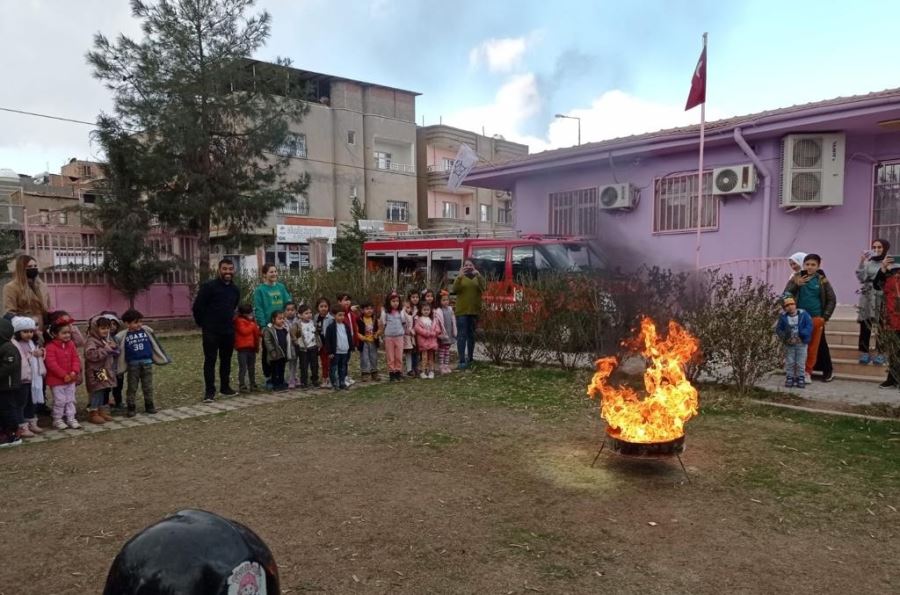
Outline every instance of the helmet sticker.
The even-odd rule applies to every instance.
[[[267,595],[265,574],[263,569],[258,563],[246,561],[234,568],[228,580],[228,595]]]

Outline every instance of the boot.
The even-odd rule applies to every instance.
[[[110,412],[109,407],[104,407],[99,410],[99,412],[104,421],[109,422],[114,420],[114,419]]]
[[[157,409],[156,409],[152,400],[145,400],[145,412],[148,414],[155,414],[157,413]]]
[[[20,425],[18,429],[17,435],[21,438],[30,438],[35,436],[35,434],[31,432],[27,423]]]
[[[102,415],[99,410],[90,410],[88,416],[88,422],[93,424],[100,425],[104,424],[106,421]]]
[[[131,418],[136,416],[136,405],[132,404],[128,404],[130,405],[127,405],[127,417]]]
[[[44,430],[39,427],[38,423],[36,418],[32,418],[27,420],[29,429],[33,434],[41,434]]]

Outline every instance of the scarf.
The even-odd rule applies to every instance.
[[[889,254],[890,244],[887,240],[881,239],[877,239],[872,242],[878,242],[882,244],[883,250],[880,256],[872,256],[869,260],[876,262],[880,262]]]

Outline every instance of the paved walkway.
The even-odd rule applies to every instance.
[[[790,389],[783,386],[785,377],[781,374],[776,374],[768,377],[759,383],[758,386],[771,391],[790,394],[814,401],[825,401],[856,405],[867,405],[877,403],[888,403],[894,406],[900,406],[900,392],[897,388],[889,389],[878,388],[878,382],[855,381],[836,379],[829,383],[825,383],[814,376],[813,382],[802,389]]]
[[[329,394],[334,392],[326,389],[310,390],[297,390],[274,393],[256,393],[232,397],[226,397],[209,404],[201,403],[169,409],[161,409],[155,414],[138,413],[135,417],[131,418],[117,416],[114,421],[99,425],[83,422],[81,430],[60,430],[44,429],[43,433],[35,437],[24,439],[23,444],[47,442],[89,434],[99,433],[200,417],[241,409],[257,405],[273,403]],[[361,386],[379,384],[385,381],[366,382]],[[348,389],[353,390],[362,384],[356,383]]]

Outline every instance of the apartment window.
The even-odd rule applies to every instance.
[[[409,214],[408,211],[408,207],[409,203],[405,201],[387,201],[386,210],[386,220],[396,222],[407,222]]]
[[[455,162],[455,159],[447,158],[446,157],[442,159],[442,171],[448,171],[452,170],[452,168]]]
[[[655,181],[654,202],[654,232],[676,232],[697,230],[697,173],[666,176]],[[705,171],[703,177],[702,229],[717,229],[719,213],[718,203],[712,193],[712,171]]]
[[[91,177],[92,175],[92,167],[90,166],[82,166],[82,173],[83,177]]]
[[[284,142],[276,149],[276,154],[283,157],[306,158],[307,154],[306,138],[304,134],[289,133],[285,138]]]
[[[549,233],[555,235],[597,235],[599,208],[597,187],[577,190],[553,193],[549,194]]]
[[[512,209],[508,206],[509,202],[504,202],[502,208],[497,209],[497,224],[512,224]]]
[[[351,145],[355,145],[356,143],[356,132],[352,130],[350,130],[347,134],[347,143]]]
[[[480,222],[485,223],[491,223],[491,209],[490,205],[480,204],[480,211],[479,216]]]
[[[49,209],[39,209],[39,221],[41,225],[48,225],[50,220],[50,213]]]
[[[289,214],[302,215],[304,216],[309,215],[309,203],[308,198],[301,196],[292,196],[282,207],[281,212]]]
[[[459,216],[458,209],[459,205],[454,202],[443,202],[442,217],[455,219]]]
[[[67,225],[68,223],[68,213],[65,211],[59,211],[58,214],[58,224],[61,225]]]
[[[390,169],[391,167],[392,157],[391,153],[380,151],[375,151],[374,155],[376,162],[376,167],[379,169]]]
[[[86,204],[95,204],[97,199],[96,195],[92,194],[84,194],[83,197],[83,203]]]

